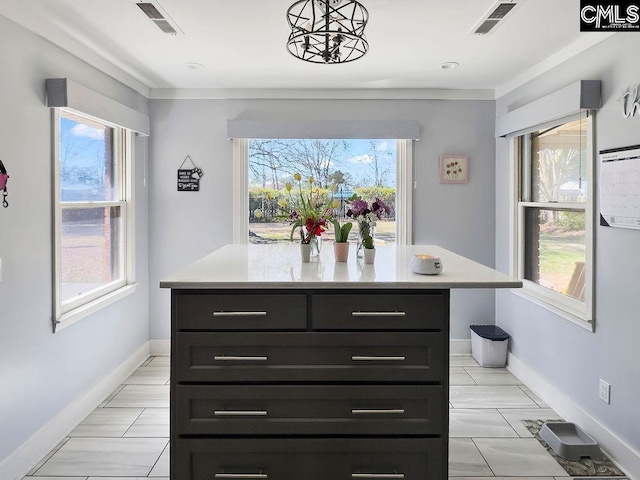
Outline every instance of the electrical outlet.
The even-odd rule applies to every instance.
[[[603,401],[608,404],[610,404],[610,385],[606,382],[604,380],[600,379],[599,384],[599,398]]]

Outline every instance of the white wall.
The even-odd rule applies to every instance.
[[[596,282],[595,333],[588,332],[509,292],[498,292],[497,297],[497,323],[512,335],[511,354],[568,397],[573,402],[636,450],[640,452],[640,357],[638,345],[640,341],[640,232],[596,226]],[[630,119],[623,118],[620,97],[622,90],[632,84],[640,84],[640,63],[637,59],[640,37],[633,34],[617,34],[497,101],[497,116],[580,79],[602,80],[603,105],[595,117],[596,134],[595,149],[599,150],[640,144],[640,115]],[[496,143],[496,217],[496,263],[499,270],[508,271],[508,219],[509,187],[508,170],[509,156],[507,140],[498,139]],[[598,379],[603,379],[611,384],[611,404],[607,405],[598,399]],[[640,472],[626,472],[637,476]]]
[[[150,250],[152,261],[150,265],[150,295],[151,339],[167,339],[170,334],[169,292],[158,289],[158,282],[173,271],[232,241],[232,145],[226,135],[226,121],[233,118],[258,119],[398,119],[419,120],[422,125],[422,137],[415,148],[417,189],[414,198],[414,243],[437,244],[489,266],[494,265],[494,155],[493,124],[495,109],[493,101],[412,101],[228,100],[150,100],[152,135],[150,142]],[[454,292],[452,306],[452,338],[469,338],[469,323],[494,323],[494,295],[492,291]],[[439,155],[448,153],[468,154],[470,158],[470,182],[465,185],[440,185],[437,178]],[[176,192],[176,171],[187,154],[205,171],[199,192]]]
[[[52,308],[52,272],[51,111],[44,105],[45,78],[67,77],[131,107],[146,112],[147,100],[83,62],[0,16],[0,156],[11,177],[8,184],[10,206],[6,209],[0,207],[0,255],[4,261],[0,286],[0,463],[71,402],[95,385],[148,340],[147,191],[142,185],[147,140],[138,140],[136,146],[136,162],[137,277],[139,284],[134,294],[53,335],[51,326]]]

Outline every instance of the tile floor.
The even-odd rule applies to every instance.
[[[57,480],[138,480],[144,478],[159,480],[169,480],[169,357],[151,357],[140,367],[58,445],[32,469],[24,479]],[[521,480],[550,480],[568,475],[521,423],[521,419],[545,419],[560,418],[516,378],[505,369],[482,368],[469,356],[452,356],[450,378],[450,441],[449,476],[458,480],[479,480],[489,477],[500,477],[504,480],[516,477]]]

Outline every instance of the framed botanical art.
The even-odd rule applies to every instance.
[[[468,156],[464,155],[440,155],[440,177],[439,182],[442,184],[463,184],[468,182]]]

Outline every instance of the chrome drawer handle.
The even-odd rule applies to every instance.
[[[266,416],[268,412],[263,410],[257,410],[253,411],[247,410],[248,411],[234,410],[218,410],[214,411],[214,416]]]
[[[355,311],[351,313],[353,317],[369,317],[373,316],[384,317],[402,317],[406,316],[406,313],[402,311],[395,311],[377,312],[373,311],[371,312]]]
[[[219,361],[267,361],[269,357],[265,356],[240,356],[222,355],[214,356],[214,360]]]
[[[352,473],[351,476],[352,478],[365,479],[404,479],[405,475],[401,473],[389,474],[379,473],[381,474],[371,473]]]
[[[405,361],[407,357],[403,356],[366,356],[354,355],[352,357],[352,361]]]
[[[213,478],[234,479],[267,479],[268,475],[263,473],[255,474],[245,474],[239,473],[235,474],[227,473],[215,473]]]
[[[246,316],[266,316],[268,312],[264,311],[216,311],[212,313],[214,317],[225,317]]]
[[[404,414],[406,410],[402,409],[352,409],[351,413],[355,415],[358,414]]]

